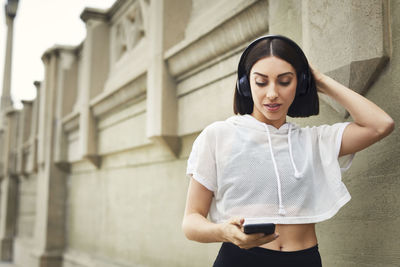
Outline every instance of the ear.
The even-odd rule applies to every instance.
[[[296,95],[304,95],[308,93],[309,93],[310,79],[311,78],[309,74],[304,72],[299,75],[300,76],[298,81],[298,85],[296,91]]]
[[[250,97],[251,95],[251,91],[249,82],[246,75],[243,75],[237,82],[237,89],[239,94],[246,97]]]

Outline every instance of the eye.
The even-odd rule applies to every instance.
[[[279,83],[283,86],[287,86],[292,82],[290,81],[286,82],[281,82]]]
[[[291,84],[293,80],[293,79],[286,77],[284,78],[278,80],[278,81],[281,86],[287,86]]]
[[[256,85],[262,87],[267,85],[267,83],[265,82],[256,82]]]

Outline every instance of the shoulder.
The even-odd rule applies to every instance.
[[[338,157],[341,146],[341,142],[345,128],[351,123],[349,122],[338,122],[333,124],[325,124],[317,126],[309,126],[301,128],[303,134],[302,135],[310,140],[312,145],[319,149],[321,151],[321,155],[327,156],[330,150]]]
[[[230,123],[226,121],[215,121],[204,128],[203,133],[204,131],[206,135],[211,136],[217,136],[223,134],[225,134],[231,132],[234,126]]]
[[[303,133],[314,134],[312,135],[322,136],[328,134],[333,134],[344,130],[344,128],[351,122],[336,122],[338,123],[330,124],[324,124],[316,126],[310,126],[300,127],[298,126],[299,131]]]

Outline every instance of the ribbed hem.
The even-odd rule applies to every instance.
[[[345,129],[350,123],[351,122],[343,122],[341,126],[338,131],[338,135],[337,137],[335,146],[336,146],[336,156],[338,159],[340,151],[343,133]]]
[[[344,122],[342,126],[340,127],[337,140],[336,141],[336,153],[338,159],[341,147],[341,143],[343,135],[345,128],[351,123],[349,122]],[[347,171],[350,167],[352,163],[355,153],[351,154],[343,156],[341,157],[348,157],[347,162],[347,164],[343,167],[340,168],[341,172]]]
[[[193,178],[208,189],[209,190],[213,192],[217,191],[216,190],[215,186],[210,182],[202,176],[197,173],[198,172],[192,171],[188,171],[187,173],[187,177],[191,178],[191,177]],[[193,175],[190,175],[191,174]]]
[[[263,223],[287,224],[296,224],[315,223],[327,220],[334,216],[338,212],[340,208],[344,206],[351,198],[350,194],[347,192],[340,200],[336,202],[334,206],[328,211],[322,214],[314,216],[292,217],[283,216],[279,217],[269,217],[249,218],[245,218],[246,223]],[[215,223],[221,223],[224,221],[219,221]]]

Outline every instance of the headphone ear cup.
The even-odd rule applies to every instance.
[[[302,72],[304,73],[301,73],[300,78],[298,82],[298,86],[296,92],[297,90],[297,95],[302,95],[307,94],[308,90],[309,90],[310,80],[310,76],[306,73]]]
[[[248,97],[252,96],[251,95],[251,91],[250,87],[249,82],[246,75],[243,75],[238,81],[237,85],[238,93],[243,96]]]

